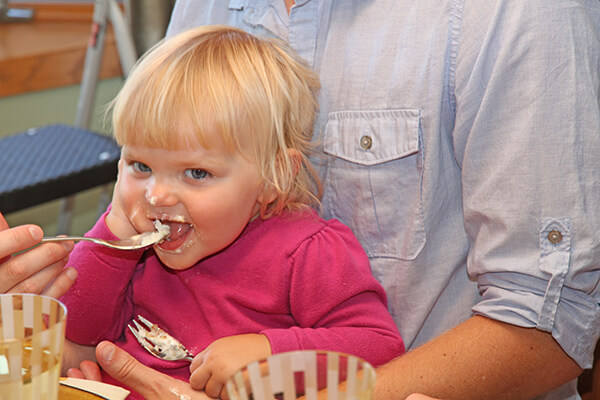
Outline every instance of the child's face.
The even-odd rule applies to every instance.
[[[169,239],[155,247],[158,256],[168,267],[178,270],[189,268],[198,261],[226,247],[236,239],[251,219],[259,213],[262,188],[257,166],[243,157],[237,152],[229,153],[220,139],[215,141],[217,145],[210,149],[200,147],[185,151],[175,151],[128,145],[123,146],[121,161],[119,165],[120,177],[119,191],[124,211],[138,230],[153,230],[153,221],[157,219],[170,226],[171,232]]]

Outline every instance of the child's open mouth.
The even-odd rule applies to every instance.
[[[157,246],[162,249],[167,250],[174,250],[180,247],[186,240],[192,228],[191,224],[185,222],[181,222],[166,220],[161,220],[162,224],[169,226],[170,230],[169,236],[161,243]]]

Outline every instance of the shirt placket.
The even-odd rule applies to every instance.
[[[319,22],[318,7],[318,1],[312,0],[306,0],[302,1],[297,1],[295,6],[291,10],[289,18],[289,46],[307,63],[309,67],[314,68],[315,64],[315,59],[317,39],[317,34]]]

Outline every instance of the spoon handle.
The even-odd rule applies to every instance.
[[[143,241],[137,242],[130,239],[126,239],[114,241],[109,241],[101,239],[89,237],[69,236],[65,236],[63,237],[45,237],[40,241],[43,243],[49,242],[72,241],[86,241],[91,242],[108,247],[121,250],[135,250],[147,247],[153,244],[152,242],[148,243],[142,242]]]
[[[43,237],[41,241],[41,242],[45,243],[46,242],[51,242],[70,241],[81,241],[83,240],[92,241],[91,238],[82,237],[76,236],[63,236],[59,237]]]

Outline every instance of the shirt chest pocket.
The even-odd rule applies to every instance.
[[[420,111],[416,109],[391,109],[387,110],[375,110],[343,111],[330,113],[323,135],[324,152],[329,155],[326,163],[323,208],[325,216],[339,219],[352,229],[370,257],[390,257],[408,260],[416,258],[425,243],[421,188],[422,178],[423,153],[420,148]]]

